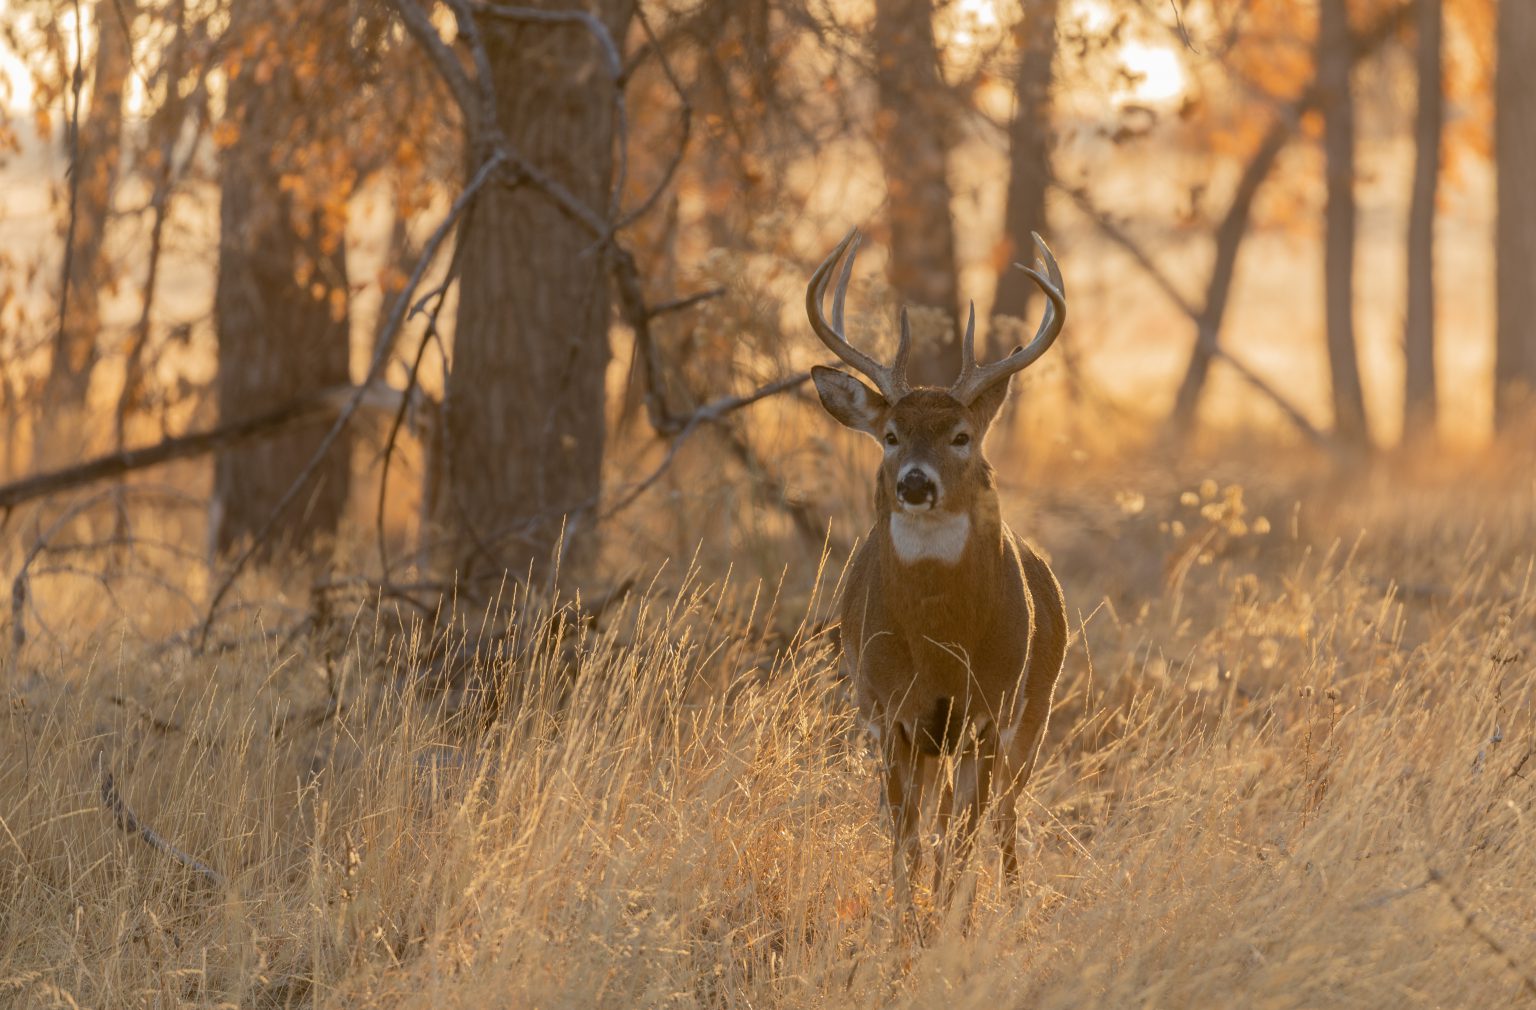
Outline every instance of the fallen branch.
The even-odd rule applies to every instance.
[[[0,510],[9,510],[26,502],[168,462],[194,457],[229,447],[251,439],[273,435],[291,426],[335,414],[351,396],[356,395],[381,409],[392,402],[394,391],[384,387],[337,386],[257,416],[219,425],[207,431],[168,438],[152,445],[110,453],[79,464],[31,476],[0,486]]]
[[[112,774],[106,770],[104,754],[98,752],[96,762],[101,779],[100,795],[104,804],[113,815],[118,827],[126,833],[138,836],[153,848],[169,856],[177,862],[200,875],[215,888],[225,888],[227,881],[223,875],[205,863],[176,847],[136,815],[123,798],[117,788]]]

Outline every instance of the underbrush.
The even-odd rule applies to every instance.
[[[1525,477],[1470,475],[1337,485],[1276,476],[1250,463],[1209,479],[1124,469],[1060,483],[1049,495],[1004,491],[1030,508],[1017,522],[1050,554],[1067,590],[1074,636],[1041,769],[1023,806],[1022,884],[1001,882],[993,845],[983,845],[973,910],[945,913],[918,894],[930,930],[919,945],[893,916],[876,769],[836,668],[827,615],[841,557],[780,587],[665,572],[600,615],[517,594],[485,616],[412,625],[375,602],[300,635],[274,634],[256,612],[221,652],[56,627],[9,667],[0,737],[0,1005],[156,1007],[1113,1006],[1499,1005],[1536,998],[1536,732],[1536,487]]]

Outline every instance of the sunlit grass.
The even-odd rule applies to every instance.
[[[834,561],[813,593],[814,563],[765,588],[666,571],[597,623],[522,597],[501,604],[473,661],[445,674],[422,638],[400,639],[365,607],[287,644],[271,633],[209,658],[64,626],[32,641],[8,676],[0,764],[0,1002],[21,1006],[1139,1006],[1502,1005],[1529,995],[1536,952],[1536,851],[1528,828],[1533,804],[1536,487],[1495,467],[1344,484],[1233,459],[1175,472],[1126,460],[1032,491],[1004,489],[1005,503],[1048,551],[1066,586],[1075,634],[1047,747],[1024,817],[1024,883],[1011,890],[983,855],[973,915],[944,915],[920,892],[929,941],[919,946],[893,915],[875,770],[820,624],[837,575]],[[117,826],[102,799],[103,769],[141,820],[227,878],[216,885]],[[52,613],[89,593],[55,589]]]

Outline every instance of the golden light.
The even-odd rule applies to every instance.
[[[949,62],[963,63],[974,56],[983,47],[995,44],[1001,35],[1002,27],[996,0],[959,0],[940,13],[935,25],[937,34],[946,51]]]
[[[1186,84],[1185,72],[1177,53],[1172,47],[1151,45],[1138,41],[1127,41],[1121,47],[1118,55],[1126,70],[1138,80],[1128,88],[1126,97],[1130,100],[1145,103],[1160,103],[1176,98],[1184,91]]]
[[[1156,104],[1169,102],[1183,93],[1187,85],[1187,78],[1176,48],[1171,42],[1167,45],[1129,37],[1111,54],[1135,80],[1121,85],[1115,97],[1121,103]],[[1114,12],[1104,0],[1076,0],[1070,6],[1070,16],[1089,34],[1109,32],[1115,21]]]

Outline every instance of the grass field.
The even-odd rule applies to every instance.
[[[1529,461],[1491,453],[1461,463],[1385,462],[1354,478],[1264,443],[1233,445],[1196,463],[1146,453],[1071,465],[1038,459],[1004,493],[1005,509],[1050,556],[1066,588],[1075,633],[1041,770],[1024,805],[1021,886],[999,881],[993,844],[981,848],[973,913],[944,914],[920,891],[928,942],[918,944],[893,915],[875,765],[833,667],[826,615],[842,559],[793,565],[779,583],[721,582],[672,567],[591,622],[530,599],[496,610],[473,668],[500,688],[498,721],[435,673],[425,639],[392,635],[393,617],[361,606],[298,638],[275,633],[278,609],[250,615],[229,650],[202,658],[64,619],[29,643],[7,675],[0,729],[0,1005],[82,1007],[1152,1007],[1483,1006],[1536,1002],[1536,670],[1536,481]],[[145,841],[142,826],[208,866],[207,875]],[[70,613],[62,588],[49,613]]]

